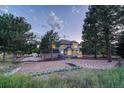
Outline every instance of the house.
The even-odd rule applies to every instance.
[[[78,42],[74,41],[66,40],[63,39],[59,41],[58,44],[58,48],[61,54],[74,57],[77,56],[75,57],[81,56],[80,45]]]
[[[74,41],[67,40],[61,39],[63,40],[59,40],[58,42],[52,42],[52,46],[51,44],[52,49],[52,53],[41,53],[41,59],[43,60],[47,60],[52,58],[55,59],[61,57],[66,57],[64,56],[69,57],[82,57],[82,54],[80,50],[80,44],[78,42]]]

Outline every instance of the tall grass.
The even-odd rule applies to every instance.
[[[58,75],[54,76],[53,76],[48,79],[46,79],[46,80],[39,76],[40,77],[34,77],[36,78],[29,76],[31,75],[17,75],[6,77],[8,76],[2,76],[1,74],[0,79],[0,87],[3,88],[44,88],[42,87],[51,88],[58,88],[56,87],[62,88],[64,87],[71,88],[69,87],[74,88],[74,87],[81,88],[90,88],[88,87],[92,88],[96,87],[105,88],[113,88],[111,87],[115,88],[119,87],[120,88],[124,88],[124,68],[115,68],[117,69],[103,71],[93,72],[89,71],[91,72],[86,71],[85,75],[84,73],[80,73],[80,74],[77,78],[76,76],[74,77],[67,78],[61,79],[63,78],[56,76]]]

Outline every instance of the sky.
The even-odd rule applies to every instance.
[[[15,15],[16,16],[21,16],[26,18],[27,22],[31,24],[32,28],[31,31],[33,32],[39,37],[43,36],[45,33],[51,29],[55,29],[53,30],[59,33],[60,39],[74,40],[80,42],[81,42],[82,30],[83,22],[85,18],[85,14],[88,10],[88,6],[84,5],[79,6],[69,5],[31,5],[33,6],[27,5],[21,5],[23,6],[17,5],[6,5],[2,6],[1,4],[0,9],[0,14],[5,13],[11,13]]]

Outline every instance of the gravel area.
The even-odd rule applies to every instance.
[[[76,65],[77,66],[79,66],[83,68],[96,69],[110,69],[116,66],[117,62],[118,61],[115,61],[108,63],[107,60],[93,60],[77,59],[66,59],[68,60],[55,61],[39,62],[25,62],[22,66],[20,70],[17,72],[22,73],[26,73],[35,72],[33,73],[37,72],[41,72],[52,71],[59,69],[70,68],[72,67],[66,63],[72,63]]]
[[[81,59],[69,59],[71,60],[66,60],[65,63],[72,63],[76,65],[84,68],[97,69],[110,69],[116,66],[118,62],[113,60],[112,62],[107,62],[107,60],[90,60],[86,59],[88,60],[83,59],[85,60]]]
[[[53,62],[49,61],[46,61],[48,62],[28,62],[24,64],[23,65],[20,71],[18,72],[25,72],[23,73],[28,72],[40,72],[53,71],[58,69],[71,68],[70,66],[64,63],[56,61],[51,61]]]

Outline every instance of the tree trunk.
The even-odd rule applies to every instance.
[[[97,58],[97,51],[96,48],[97,50],[96,45],[94,42],[94,58]]]
[[[16,63],[16,52],[13,52],[13,62]]]
[[[102,57],[105,58],[105,56],[106,55],[102,54]]]
[[[51,60],[53,60],[53,49],[51,49]]]
[[[52,44],[52,40],[51,42],[51,60],[53,60],[53,51]]]
[[[6,54],[5,56],[5,50],[3,50],[3,63],[5,62],[5,58]]]
[[[108,47],[108,62],[112,62],[111,51],[111,44],[109,44]]]
[[[118,62],[118,66],[121,67],[121,61],[122,61],[121,57],[119,57]]]
[[[107,30],[105,36],[106,44],[107,56],[108,62],[112,62],[111,51],[111,44],[109,38],[109,32]]]

